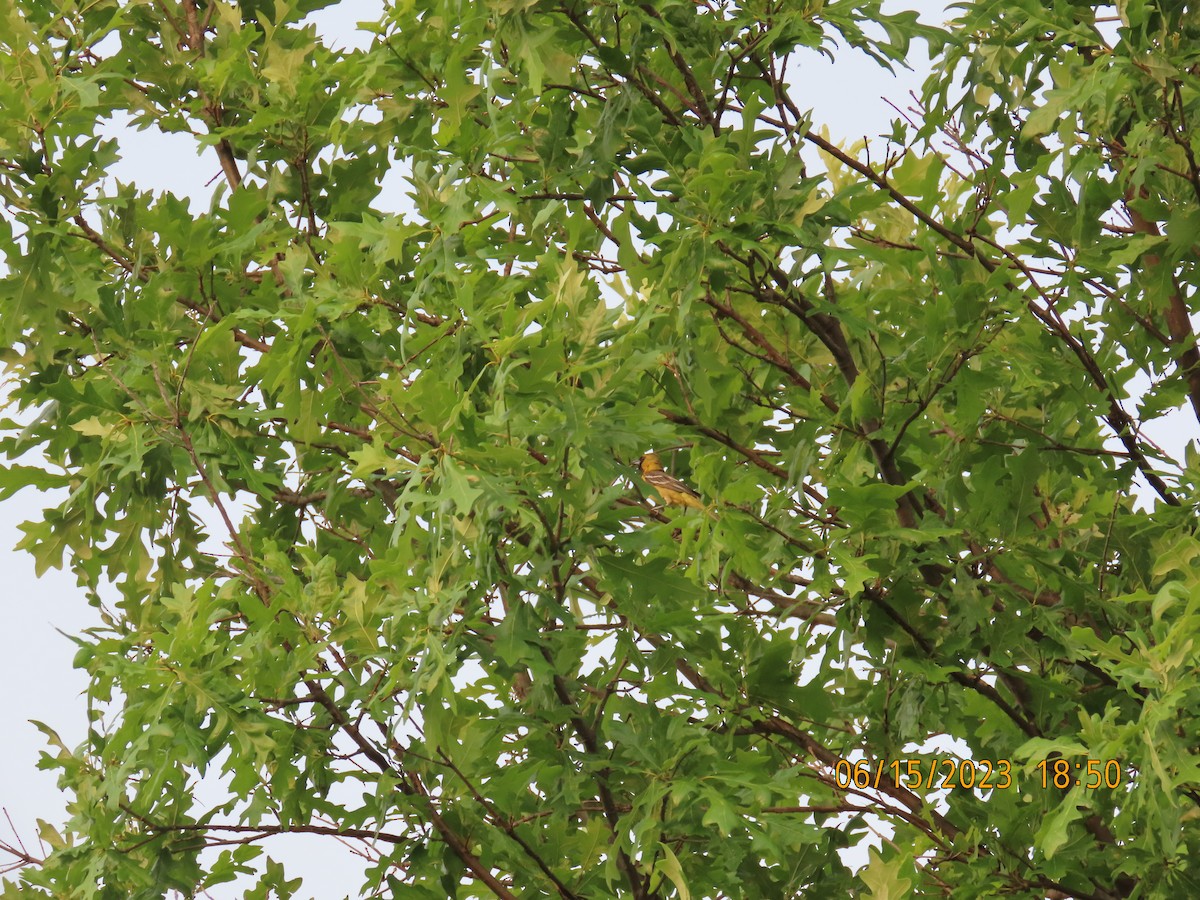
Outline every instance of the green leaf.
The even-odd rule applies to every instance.
[[[898,855],[886,864],[877,851],[871,850],[869,863],[862,871],[860,875],[869,892],[869,896],[877,900],[899,900],[910,895],[913,883],[911,879],[901,877],[901,871],[906,861]]]

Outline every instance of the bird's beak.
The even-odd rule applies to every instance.
[[[631,467],[638,469],[640,469],[642,461],[644,458],[644,456],[641,456],[632,463],[631,462]]]

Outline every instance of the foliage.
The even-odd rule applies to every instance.
[[[944,32],[869,2],[416,0],[391,4],[361,51],[327,47],[304,17],[324,0],[13,1],[0,7],[0,189],[4,201],[1,345],[16,408],[0,450],[42,455],[3,470],[0,490],[62,488],[23,542],[42,568],[70,564],[104,624],[77,638],[94,711],[86,743],[48,756],[72,802],[51,854],[12,873],[6,897],[132,898],[191,895],[253,872],[253,896],[293,896],[301,887],[263,852],[282,831],[339,837],[370,857],[365,894],[414,897],[1200,896],[1197,502],[1200,462],[1158,449],[1145,426],[1200,414],[1200,359],[1193,329],[1200,222],[1200,24],[1190,3],[963,2]],[[927,44],[938,56],[919,111],[883,144],[842,146],[809,119],[797,54],[865,52],[890,67]],[[124,115],[138,128],[192,137],[221,167],[208,211],[107,178],[120,149],[101,129]],[[654,507],[629,464],[651,447],[710,502],[710,512]],[[954,756],[1012,769],[1009,785],[932,790],[909,776]],[[858,873],[838,853],[878,835],[883,839]],[[411,192],[403,210],[383,199],[400,176]],[[218,802],[196,799],[198,779],[220,782]],[[1090,787],[1089,766],[1116,776]]]

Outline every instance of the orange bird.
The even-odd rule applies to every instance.
[[[701,510],[705,508],[699,494],[684,482],[665,471],[657,454],[653,452],[648,452],[639,458],[637,464],[644,481],[658,492],[665,504],[682,506]]]

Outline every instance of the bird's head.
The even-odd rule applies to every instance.
[[[636,461],[635,466],[640,469],[643,473],[653,471],[659,470],[663,467],[657,454],[651,451],[645,453]]]

